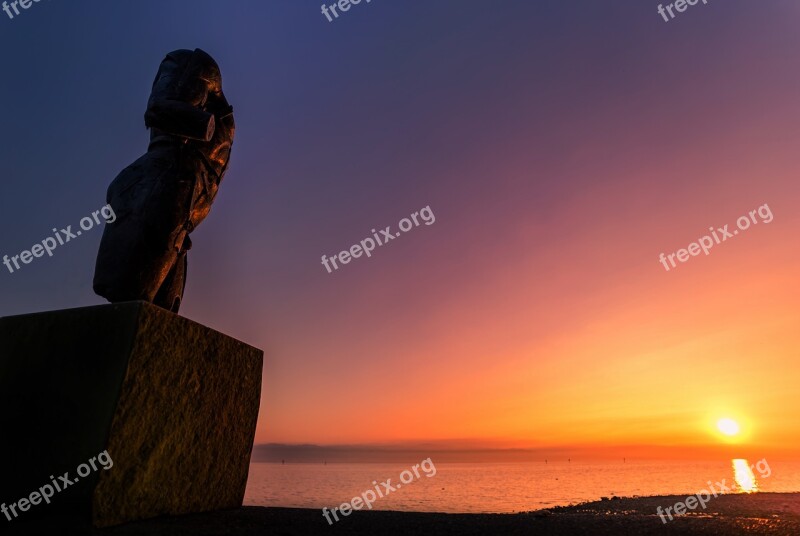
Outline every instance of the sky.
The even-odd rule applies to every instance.
[[[710,0],[664,22],[655,3],[639,0],[363,2],[329,23],[317,2],[278,0],[99,2],[46,0],[10,19],[0,12],[3,193],[0,197],[0,255],[15,255],[103,206],[109,181],[147,149],[143,115],[153,77],[167,51],[201,47],[218,61],[237,125],[231,164],[209,217],[194,233],[182,315],[265,350],[262,402],[255,442],[333,445],[430,443],[494,447],[607,449],[635,444],[641,456],[668,451],[684,457],[714,449],[749,449],[758,454],[797,458],[800,437],[797,387],[800,383],[800,251],[797,247],[800,145],[799,4],[794,0]],[[0,264],[0,316],[101,304],[90,288],[101,231],[97,228],[13,273]],[[425,208],[436,217],[330,273],[321,263],[391,225]],[[658,257],[681,249],[764,205],[751,227],[667,270]],[[731,439],[721,435],[714,424],[724,416],[738,421],[742,431]]]

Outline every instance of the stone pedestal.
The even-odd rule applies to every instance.
[[[144,302],[117,304],[0,318],[0,503],[15,504],[19,518],[47,515],[65,509],[91,515],[94,525],[101,527],[168,514],[181,514],[240,507],[243,500],[260,401],[263,352],[201,325]],[[76,482],[49,499],[20,512],[19,501],[59,479],[65,473]],[[106,450],[114,465],[106,470],[96,457]]]

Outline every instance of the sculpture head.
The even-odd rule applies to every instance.
[[[212,96],[218,96],[222,94],[222,82],[220,68],[214,59],[204,51],[200,49],[191,50],[185,49],[181,49],[169,52],[162,62],[153,85],[154,89],[165,78],[170,79],[170,84],[175,84],[174,89],[179,96],[183,87],[187,84],[201,80],[205,83],[208,93]],[[178,80],[178,73],[181,73]]]

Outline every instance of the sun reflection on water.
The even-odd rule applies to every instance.
[[[755,476],[747,459],[733,459],[732,462],[734,473],[734,478],[740,491],[747,493],[750,493],[758,491],[758,485]]]

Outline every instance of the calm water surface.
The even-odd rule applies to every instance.
[[[693,494],[725,478],[727,486],[739,479],[739,493],[744,488],[759,491],[800,492],[800,462],[769,462],[748,471],[759,460],[692,463],[676,462],[582,463],[578,462],[524,463],[435,463],[436,475],[428,478],[420,469],[420,477],[374,502],[373,509],[405,511],[450,512],[516,512],[599,499],[603,496]],[[340,505],[374,487],[372,481],[382,482],[391,477],[393,486],[400,482],[400,473],[411,467],[407,464],[293,464],[255,463],[251,466],[245,501],[246,505],[318,508]]]

